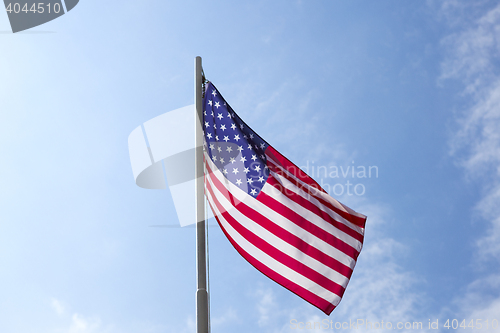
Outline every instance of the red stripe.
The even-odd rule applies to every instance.
[[[272,186],[279,191],[288,198],[319,217],[323,220],[330,223],[336,228],[340,230],[362,243],[364,238],[364,236],[351,228],[347,226],[343,223],[336,220],[326,212],[312,202],[297,194],[290,190],[287,190],[274,176],[270,175],[268,178],[267,183]]]
[[[357,250],[348,244],[337,238],[323,229],[308,221],[287,206],[281,205],[284,207],[279,210],[280,214],[286,217],[296,224],[343,252],[350,256],[356,260],[359,254]],[[267,183],[272,186],[290,200],[295,202],[318,216],[325,221],[328,222],[338,229],[348,233],[353,231],[353,230],[336,221],[329,215],[307,200],[291,191],[286,191],[274,177],[270,175],[267,180]],[[265,201],[267,206],[272,206],[274,210],[274,205],[280,204],[278,201],[261,191],[257,197],[258,200],[263,202]],[[363,237],[354,231],[355,237],[353,237],[363,243]],[[261,200],[260,195],[265,195]]]
[[[271,156],[270,157],[274,160],[280,164],[284,169],[293,174],[302,181],[310,186],[319,190],[323,192],[327,193],[319,184],[298,167],[288,159],[277,151],[272,146],[268,146],[264,154]]]
[[[250,231],[241,224],[226,211],[218,201],[213,192],[212,186],[209,182],[207,187],[219,211],[230,225],[243,237],[255,246],[273,258],[302,275],[313,281],[324,288],[341,297],[345,291],[343,287],[295,259],[279,250],[262,239]],[[235,208],[256,223],[259,219],[265,219],[267,224],[276,225],[235,198],[234,198],[237,203]],[[226,189],[222,190],[219,188],[223,186],[218,180],[211,178],[217,190],[222,193],[228,193]],[[246,215],[250,213],[251,216]],[[233,197],[230,193],[229,196]]]
[[[298,188],[316,199],[329,208],[337,213],[348,221],[352,223],[357,225],[358,221],[355,223],[352,221],[359,217],[357,217],[350,214],[340,209],[331,203],[323,199],[318,193],[319,191],[312,190],[307,184],[303,184],[302,182],[291,176],[286,172],[279,168],[272,160],[268,159],[267,164],[270,170],[288,180]]]
[[[334,305],[306,289],[289,280],[271,269],[254,258],[241,248],[230,236],[225,229],[217,216],[215,216],[222,230],[230,242],[242,257],[258,270],[271,279],[285,288],[291,291],[308,302],[321,310],[328,315],[335,309]],[[209,200],[210,205],[213,211],[212,203]]]
[[[307,193],[314,197],[323,204],[331,209],[350,222],[363,228],[365,227],[366,217],[361,217],[349,213],[337,207],[324,199],[312,191],[306,186],[287,174],[287,173],[278,168],[272,161],[268,160],[267,163],[269,169],[285,178]],[[266,150],[266,155],[268,155],[281,167],[298,178],[303,182],[314,188],[321,190],[321,192],[327,193],[324,189],[319,186],[317,182],[316,182],[299,168],[283,156],[273,148],[270,145]],[[349,211],[353,211],[348,207],[340,203],[339,204]]]
[[[360,227],[364,228],[366,220],[366,217],[362,218],[354,215],[352,215],[345,211],[340,209],[330,202],[321,197],[318,192],[312,190],[306,185],[302,183],[279,168],[272,161],[268,159],[267,164],[270,170],[279,175],[285,178],[297,187],[313,197],[348,221]],[[352,210],[350,208],[340,203],[338,203],[348,210]]]
[[[348,278],[352,275],[352,269],[348,266],[340,262],[326,253],[307,243],[299,237],[278,225],[240,201],[232,195],[228,193],[228,191],[220,181],[215,176],[210,178],[220,193],[229,201],[233,203],[234,207],[244,215],[270,232],[311,257],[319,261]],[[261,203],[266,205],[281,215],[287,218],[300,227],[305,230],[333,246],[331,242],[340,241],[336,238],[322,237],[323,234],[328,234],[327,232],[304,219],[302,217],[268,196],[262,191],[257,198]],[[263,201],[263,200],[270,201],[274,200],[276,204],[272,206]],[[261,196],[265,196],[261,201]]]

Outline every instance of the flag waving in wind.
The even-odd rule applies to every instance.
[[[272,147],[242,121],[220,94],[213,84],[209,82],[205,90],[203,123],[205,142],[205,192],[212,210],[221,228],[235,249],[251,264],[265,275],[317,307],[329,315],[340,301],[351,276],[363,244],[366,216],[359,214],[331,197],[310,177]]]

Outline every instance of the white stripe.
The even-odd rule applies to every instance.
[[[211,170],[213,171],[210,176],[214,175],[236,199],[237,199],[262,215],[274,223],[293,234],[302,239],[307,243],[352,269],[354,269],[356,262],[353,258],[321,239],[296,225],[288,219],[262,203],[247,194],[226,179],[218,169],[214,165],[210,159],[207,159]],[[270,185],[266,184],[264,187]]]
[[[304,217],[305,219],[334,236],[355,249],[359,253],[362,248],[362,243],[350,235],[339,229],[313,212],[290,199],[280,191],[271,185],[267,184],[261,189],[265,193],[291,209],[299,215]],[[287,189],[304,198],[316,206],[322,206],[322,204],[299,188],[287,179],[281,175],[271,172],[272,176]]]
[[[214,215],[217,216],[224,229],[235,242],[246,252],[252,257],[273,271],[314,294],[335,305],[339,303],[341,298],[337,295],[324,288],[271,257],[243,237],[227,222],[219,211],[210,193],[207,190],[206,195],[214,210]]]
[[[246,216],[236,209],[231,209],[232,205],[223,194],[218,191],[211,178],[207,177],[209,183],[214,192],[215,197],[222,206],[225,211],[230,211],[230,215],[245,228],[275,248],[300,262],[322,275],[345,288],[349,281],[349,279],[316,259],[308,255],[282,239],[278,237]]]
[[[289,172],[267,155],[266,155],[269,162],[273,163],[276,167],[301,184],[306,188],[307,188],[313,193],[322,197],[324,200],[329,202],[336,207],[341,210],[352,215],[356,215],[348,212],[346,210],[340,203],[329,195],[320,191],[299,179],[294,175]],[[364,236],[364,229],[358,226],[347,220],[336,212],[328,207],[319,202],[315,197],[314,204],[319,208],[328,214],[337,221],[342,223],[360,234]],[[300,195],[308,199],[306,200],[312,201],[311,198],[312,198],[310,194],[305,194],[308,196]],[[276,173],[270,172],[274,174]],[[364,215],[361,217],[365,217]]]
[[[330,202],[336,207],[341,210],[351,215],[356,216],[360,218],[366,218],[366,216],[355,211],[344,205],[326,193],[321,191],[316,191],[316,193],[320,194],[323,198]],[[267,159],[268,160],[272,162],[276,166],[288,174],[299,182],[303,184],[311,189],[318,190],[304,182],[300,179],[283,168],[280,163],[278,163],[272,159],[272,154],[271,156],[266,153]]]

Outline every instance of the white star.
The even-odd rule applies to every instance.
[[[264,155],[260,155],[261,159],[263,159],[264,161],[265,157]]]
[[[210,139],[212,138],[212,134],[211,133],[207,133],[207,138]]]
[[[252,189],[250,193],[252,195],[256,195],[256,193],[257,193],[255,189]]]
[[[232,149],[229,145],[226,149],[227,152],[232,152]]]
[[[250,173],[249,168],[244,168],[244,170],[245,174],[249,173],[249,171]]]
[[[235,169],[234,167],[232,172],[235,174],[236,174],[240,171],[236,168]]]
[[[256,145],[253,146],[257,149],[258,149],[258,146]]]
[[[211,115],[213,118],[214,114],[213,109],[211,112]]]
[[[214,162],[218,159],[217,158],[214,154],[212,157],[212,158]]]
[[[218,102],[216,102],[215,105],[215,107],[219,108],[220,107],[220,103]]]
[[[217,94],[216,90],[213,90],[212,93],[213,96],[215,97]]]
[[[244,139],[248,139],[248,138],[245,134],[243,137]]]
[[[261,145],[260,143],[260,148],[263,149],[265,148],[265,144],[263,142]]]
[[[240,124],[240,129],[242,129],[243,131],[244,125],[242,124]]]
[[[213,126],[215,130],[216,129],[217,129],[215,122]]]
[[[219,141],[219,139],[217,135],[215,137],[216,141]]]
[[[207,116],[207,113],[205,109],[204,114],[204,116]]]
[[[240,139],[239,135],[235,135],[234,138],[235,141],[241,140]]]
[[[215,148],[214,144],[212,142],[209,146],[211,150],[214,150]]]
[[[238,146],[237,150],[240,152],[244,149],[242,146]]]
[[[234,130],[236,129],[236,126],[233,122],[231,125],[231,129]]]
[[[252,155],[251,159],[254,161],[257,159],[256,155]]]
[[[250,134],[250,139],[253,139],[254,137],[254,135],[252,134]]]
[[[226,176],[228,173],[227,169],[223,169],[223,172]]]
[[[224,158],[220,157],[219,159],[221,163],[224,163]]]
[[[217,150],[220,152],[222,152],[222,148],[219,146],[218,145]]]
[[[246,162],[246,157],[244,156],[242,156],[240,160],[242,162]]]
[[[223,140],[226,142],[230,140],[229,139],[228,136],[224,136]]]
[[[255,168],[255,171],[259,172],[261,169],[261,168],[258,164]]]
[[[212,105],[212,100],[209,100],[208,103],[211,107]]]
[[[221,120],[223,118],[222,113],[218,113],[217,119],[218,118]]]
[[[248,144],[248,149],[252,150],[253,149],[251,144]]]
[[[248,178],[247,181],[248,184],[252,184],[253,183],[253,179],[252,178]]]
[[[264,168],[266,170],[268,170],[269,169],[267,165],[265,165]]]
[[[231,163],[235,163],[235,158],[232,158],[231,156],[230,161]]]
[[[228,113],[227,117],[231,119],[232,117],[230,113],[228,111]],[[226,105],[226,103],[223,104]]]
[[[237,179],[236,182],[236,183],[239,187],[242,183],[241,179]]]
[[[260,176],[258,180],[260,183],[264,182],[264,177],[262,176]]]
[[[226,127],[223,123],[220,128],[223,132],[226,128]]]

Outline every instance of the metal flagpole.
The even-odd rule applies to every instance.
[[[195,134],[196,152],[195,156],[196,180],[195,184],[196,198],[196,249],[197,271],[196,311],[196,317],[197,333],[208,333],[209,325],[208,302],[207,281],[206,248],[205,219],[204,178],[201,176],[204,174],[203,157],[203,131],[202,127],[203,121],[202,80],[202,59],[198,55],[195,59],[195,111],[196,109]]]

